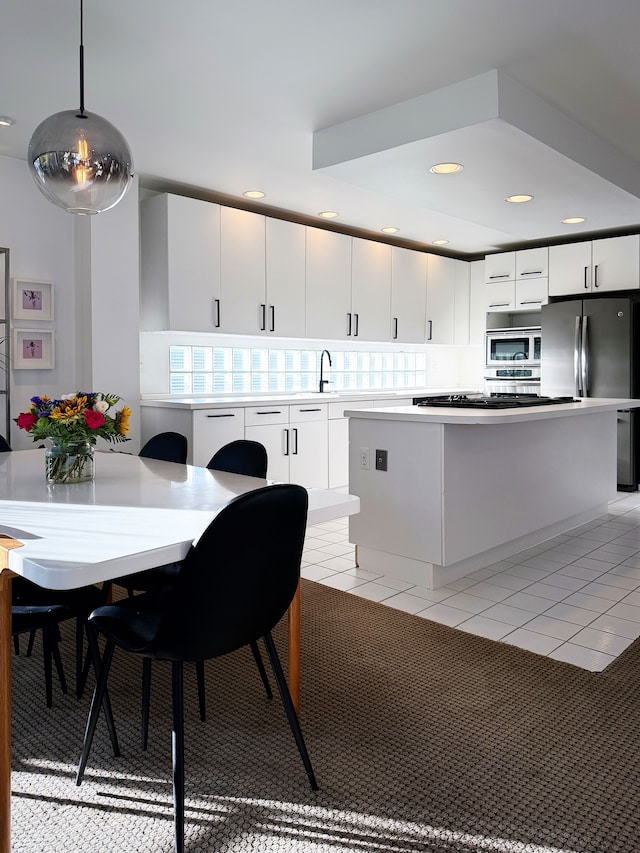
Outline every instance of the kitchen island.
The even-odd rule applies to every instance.
[[[359,567],[435,589],[604,514],[616,491],[616,443],[618,411],[640,407],[640,400],[592,398],[556,405],[489,410],[408,406],[344,411],[349,420],[349,492],[360,497],[360,513],[350,518],[350,541],[358,546]],[[378,451],[386,451],[386,469],[379,470],[385,463]]]

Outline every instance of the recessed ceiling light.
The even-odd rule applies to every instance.
[[[430,172],[434,174],[452,174],[457,173],[463,170],[463,165],[456,163],[440,163],[434,165],[430,168]]]
[[[586,217],[570,217],[562,220],[563,225],[564,224],[578,224],[586,221]]]
[[[258,199],[266,197],[266,193],[258,190],[250,190],[243,193],[244,196],[251,199]]]
[[[389,227],[384,227],[380,230],[384,233],[391,234],[396,233],[400,230],[398,227],[392,226],[387,226]]]
[[[8,127],[13,125],[17,122],[12,117],[8,116],[0,116],[0,126],[4,127]]]
[[[445,245],[449,243],[449,241],[445,239],[439,239],[432,241],[433,246],[434,245]]]
[[[511,195],[504,200],[511,203],[523,203],[531,201],[535,197],[527,194],[519,194],[517,195]]]
[[[334,218],[339,216],[339,213],[335,211],[327,210],[328,211],[323,211],[319,212],[318,216],[325,218]]]

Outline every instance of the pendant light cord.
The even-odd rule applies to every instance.
[[[80,0],[80,46],[79,50],[80,68],[80,113],[79,117],[85,118],[84,111],[84,54],[83,31],[83,0]]]

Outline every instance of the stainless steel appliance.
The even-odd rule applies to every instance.
[[[536,394],[521,394],[517,395],[505,394],[497,394],[488,396],[482,395],[439,395],[414,398],[413,405],[429,407],[466,408],[475,409],[501,409],[564,404],[578,401],[570,396],[558,397],[554,398],[540,396]]]
[[[622,398],[634,398],[639,396],[639,373],[637,362],[640,355],[640,336],[638,332],[639,303],[627,297],[598,297],[555,302],[544,306],[541,312],[544,347],[541,360],[541,392],[550,395],[574,394],[579,397]],[[638,434],[640,419],[633,411],[618,412],[618,451],[617,480],[619,490],[636,490],[639,479]]]
[[[485,334],[485,355],[484,390],[487,395],[500,393],[505,394],[540,393],[541,327],[525,327],[523,328],[497,329],[488,330]]]

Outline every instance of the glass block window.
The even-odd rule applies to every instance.
[[[319,381],[319,353],[314,350],[274,350],[243,347],[220,347],[173,345],[169,347],[170,393],[175,395],[285,392],[291,393],[317,390]],[[329,391],[372,390],[389,390],[420,387],[426,385],[426,354],[411,352],[368,352],[336,351],[331,354],[333,363],[329,370]]]

